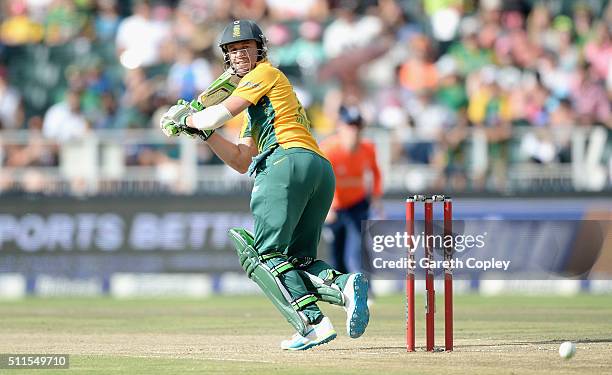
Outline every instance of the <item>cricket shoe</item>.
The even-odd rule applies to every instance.
[[[281,343],[281,349],[296,351],[309,349],[313,347],[327,343],[336,338],[337,335],[329,318],[325,317],[317,324],[308,326],[308,330],[305,336],[303,336],[298,333],[294,334],[292,338],[288,340],[283,340]]]
[[[362,273],[352,273],[349,277],[343,291],[345,298],[345,304],[344,308],[347,313],[346,327],[348,335],[352,338],[359,338],[365,331],[369,322],[368,293],[369,286],[368,281]]]

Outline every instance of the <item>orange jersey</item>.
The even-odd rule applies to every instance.
[[[337,135],[326,140],[322,143],[321,148],[331,163],[336,177],[336,186],[334,198],[332,205],[332,209],[346,209],[358,203],[370,195],[377,197],[382,196],[382,185],[381,176],[376,159],[375,147],[373,143],[363,140],[358,145],[356,150],[352,152],[345,147]],[[373,178],[373,186],[368,188],[366,178],[368,173],[371,173]]]

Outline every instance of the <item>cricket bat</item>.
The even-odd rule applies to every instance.
[[[193,102],[189,105],[194,109],[198,111],[202,110],[207,107],[221,103],[224,100],[231,95],[238,85],[240,78],[235,74],[231,68],[226,70],[203,92],[198,96],[196,104]],[[206,138],[201,130],[190,128],[187,132],[192,135],[196,135],[205,140]]]
[[[198,96],[198,101],[202,104],[203,108],[218,104],[231,95],[231,94],[236,88],[241,78],[234,74],[233,69],[228,69],[221,74],[205,91]]]

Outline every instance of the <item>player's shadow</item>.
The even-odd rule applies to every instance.
[[[463,347],[467,348],[472,347],[489,347],[512,346],[535,345],[560,344],[566,341],[571,341],[576,344],[603,343],[612,343],[612,338],[600,338],[596,339],[586,338],[577,339],[566,338],[562,339],[557,339],[541,341],[517,341],[505,343],[498,343],[476,344],[458,345],[455,347]]]
[[[610,343],[612,343],[612,338],[602,338],[596,339],[586,338],[576,339],[567,338],[563,339],[558,339],[542,341],[527,341],[496,343],[470,344],[462,344],[453,346],[455,349],[470,348],[480,348],[514,346],[560,344],[569,340],[576,344]],[[399,350],[406,351],[406,346],[369,346],[371,347],[347,348],[326,348],[330,351],[347,351],[362,350],[366,351],[375,350]],[[425,347],[417,347],[416,352],[425,352]],[[435,351],[444,351],[444,349],[437,346]]]

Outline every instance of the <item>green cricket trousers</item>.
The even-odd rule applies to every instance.
[[[254,160],[252,168],[257,172],[250,203],[254,219],[255,248],[261,256],[277,253],[283,253],[295,267],[318,276],[326,281],[336,278],[341,274],[322,260],[316,260],[317,250],[324,221],[332,202],[335,188],[335,178],[330,162],[315,152],[302,148],[284,149],[280,146],[266,152]],[[309,293],[299,273],[293,269],[280,276],[282,282],[295,300],[307,300],[306,306],[301,306],[302,310],[311,322],[316,322],[322,314],[315,303],[316,299],[303,298]],[[274,261],[269,266],[275,266]]]

